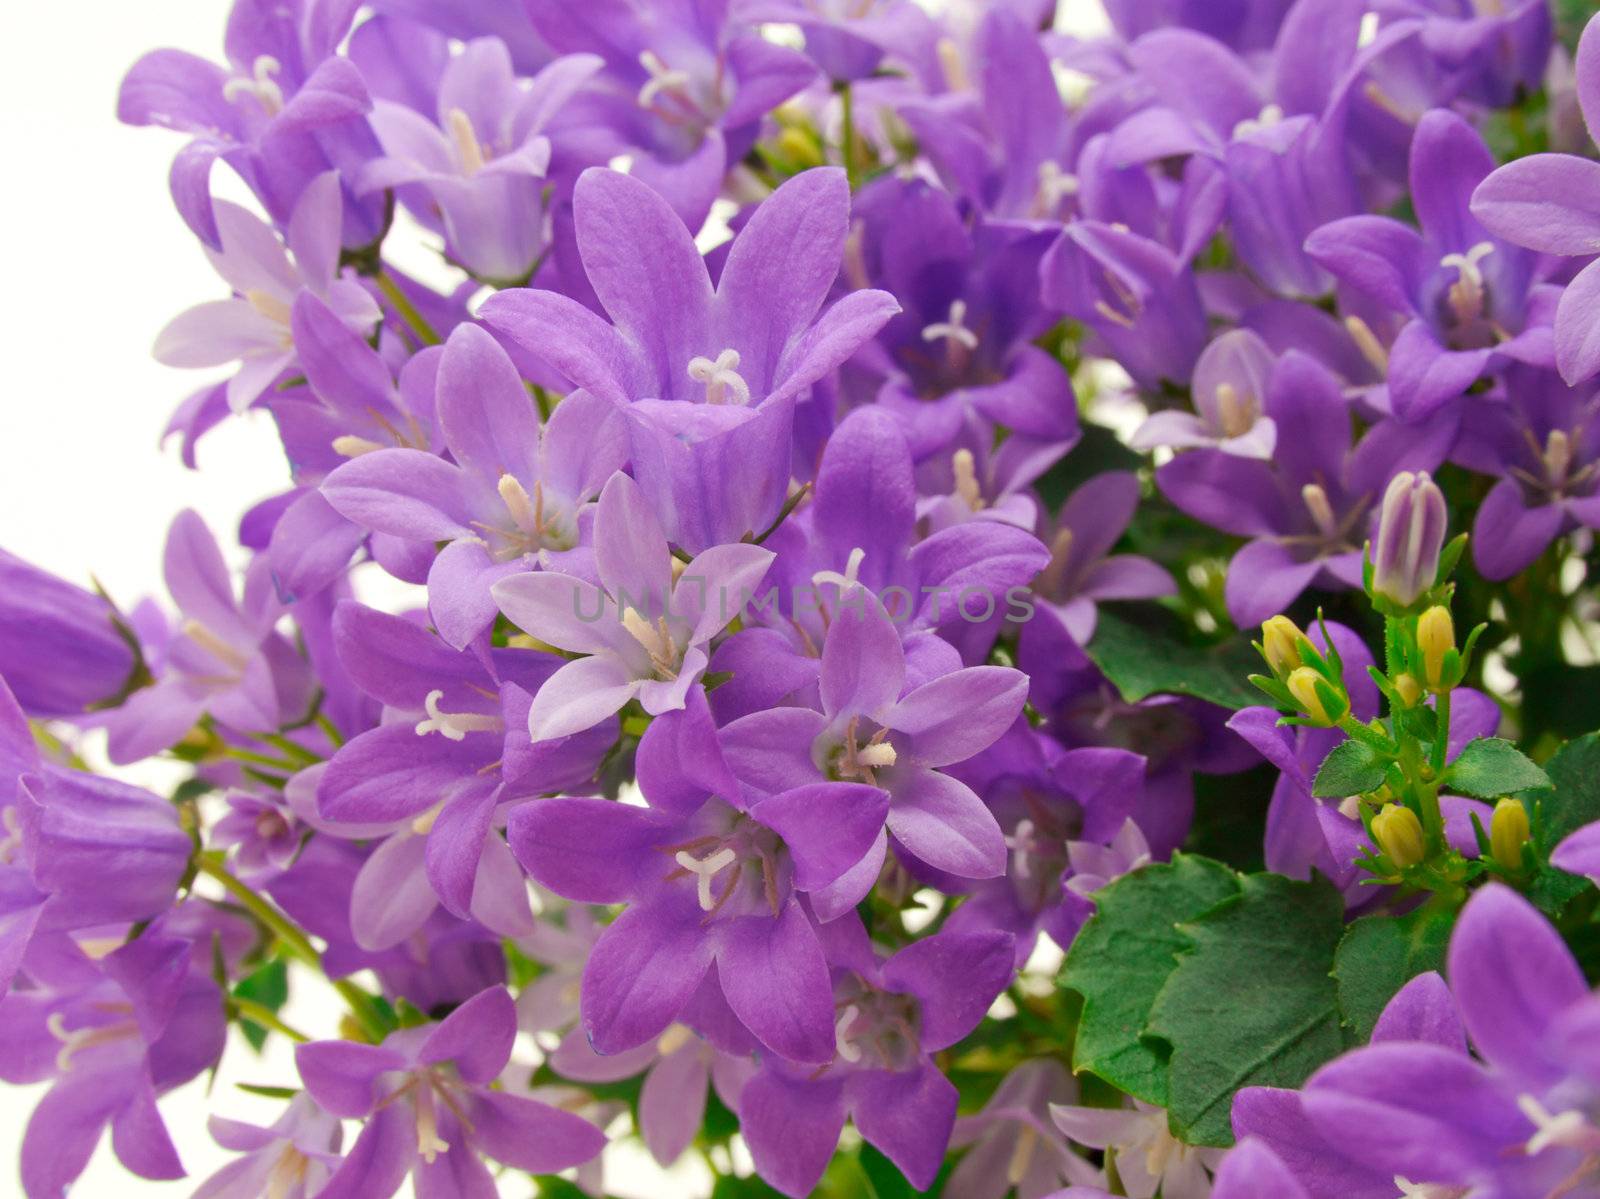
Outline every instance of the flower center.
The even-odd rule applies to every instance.
[[[836,999],[835,1041],[838,1060],[849,1064],[900,1071],[912,1068],[920,1057],[920,1019],[916,1001],[911,996],[875,990],[856,980],[842,989],[846,992]]]
[[[248,656],[197,620],[190,617],[183,622],[180,631],[199,647],[238,673],[242,673],[249,664]]]
[[[694,878],[698,908],[709,916],[721,913],[732,904],[729,915],[778,915],[787,888],[786,873],[781,870],[782,841],[769,830],[735,813],[724,829],[666,847],[677,867],[667,875],[668,880]],[[755,868],[747,874],[746,866]]]
[[[260,55],[254,60],[251,76],[235,76],[224,83],[222,93],[224,100],[230,104],[235,103],[243,96],[253,97],[269,118],[277,116],[283,110],[284,100],[281,88],[272,78],[281,72],[281,65],[277,59],[269,55]]]
[[[952,457],[952,465],[955,483],[954,492],[974,513],[986,507],[976,475],[974,454],[966,448],[956,450]]]
[[[747,405],[751,398],[750,388],[743,377],[737,372],[742,358],[736,350],[728,348],[721,351],[714,360],[700,355],[691,359],[687,365],[687,373],[691,379],[706,386],[706,403],[721,404],[731,401],[740,405]]]
[[[504,728],[502,718],[497,715],[473,713],[453,713],[442,711],[438,705],[444,694],[442,690],[434,689],[427,694],[424,703],[426,718],[415,725],[415,733],[420,736],[435,732],[454,742],[462,742],[470,732],[497,732]]]
[[[647,109],[655,109],[658,99],[664,95],[692,106],[693,102],[690,95],[691,77],[688,72],[680,69],[670,69],[655,51],[647,49],[640,53],[638,60],[650,77],[638,92],[637,101],[640,107]]]
[[[1256,398],[1252,395],[1242,395],[1231,383],[1219,383],[1215,390],[1218,421],[1221,430],[1226,437],[1234,438],[1246,434],[1255,425],[1259,411]]]
[[[846,727],[844,743],[834,750],[831,756],[831,775],[837,781],[856,780],[876,787],[875,771],[894,766],[897,759],[896,749],[887,740],[889,729],[880,727],[864,744],[859,741],[858,728],[861,716],[851,717]]]
[[[446,113],[446,129],[456,155],[458,165],[464,175],[473,176],[484,167],[489,157],[484,146],[478,138],[469,114],[457,106]]]
[[[1076,196],[1080,189],[1080,181],[1076,175],[1064,171],[1058,163],[1051,159],[1039,164],[1037,171],[1037,188],[1035,202],[1035,214],[1041,217],[1053,217],[1063,203]]]
[[[976,333],[965,325],[968,309],[965,299],[958,299],[951,302],[946,321],[929,323],[921,332],[922,339],[926,342],[946,341],[948,353],[955,354],[959,347],[969,352],[977,348],[979,340]]]
[[[622,612],[621,621],[624,628],[645,650],[656,676],[663,681],[670,681],[676,678],[682,654],[670,632],[665,615],[659,616],[653,626],[639,610],[629,607]]]
[[[814,572],[811,580],[814,586],[835,585],[843,592],[858,585],[858,573],[865,556],[865,550],[860,547],[854,547],[847,558],[846,568],[843,573],[830,570],[825,570]]]

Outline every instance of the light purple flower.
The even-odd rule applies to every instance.
[[[979,1114],[957,1118],[951,1148],[971,1147],[949,1178],[943,1193],[951,1199],[1000,1199],[1013,1194],[1019,1199],[1044,1199],[1069,1183],[1093,1185],[1103,1182],[1103,1174],[1071,1149],[1049,1118],[1050,1108],[1076,1099],[1076,1085],[1061,1063],[1046,1059],[1025,1062],[1009,1073]]]
[[[1212,447],[1247,458],[1270,459],[1278,438],[1275,423],[1265,413],[1269,379],[1276,358],[1263,339],[1251,329],[1239,328],[1222,333],[1207,346],[1196,363],[1191,386],[1195,413],[1161,409],[1150,416],[1129,441],[1135,449]]]
[[[208,1129],[218,1145],[243,1155],[211,1175],[194,1193],[193,1199],[255,1199],[264,1194],[290,1199],[315,1199],[339,1163],[342,1129],[339,1120],[321,1109],[303,1092],[291,1099],[282,1116],[268,1128],[216,1116],[209,1117]]]

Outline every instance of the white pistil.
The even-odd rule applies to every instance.
[[[52,1012],[47,1016],[46,1025],[48,1030],[62,1045],[55,1058],[56,1068],[63,1073],[71,1069],[73,1055],[81,1050],[127,1038],[137,1032],[137,1027],[131,1020],[102,1026],[67,1029],[61,1012]]]
[[[946,36],[939,39],[936,46],[937,58],[948,89],[952,92],[961,92],[970,90],[972,84],[963,61],[960,48],[953,38]]]
[[[1026,880],[1031,872],[1029,860],[1032,850],[1035,827],[1034,822],[1026,818],[1019,821],[1013,834],[1004,839],[1006,845],[1015,855],[1014,873],[1019,880]]]
[[[544,501],[541,483],[536,482],[531,497],[520,481],[508,473],[501,476],[497,485],[497,490],[516,526],[524,532],[540,538],[545,533]]]
[[[287,328],[291,320],[291,309],[289,304],[281,297],[263,289],[249,289],[244,294],[244,298],[257,313],[270,320]]]
[[[1571,439],[1567,431],[1556,429],[1549,432],[1543,452],[1541,456],[1545,466],[1547,478],[1551,486],[1559,489],[1567,481],[1572,463]]]
[[[704,859],[697,859],[686,851],[676,852],[674,861],[685,870],[696,875],[696,889],[698,903],[702,911],[709,912],[714,910],[716,902],[712,892],[712,883],[717,874],[736,860],[736,852],[731,848],[726,846]]]
[[[844,573],[828,570],[814,572],[811,580],[814,585],[819,587],[828,584],[835,584],[842,591],[848,590],[858,584],[858,573],[865,556],[865,550],[860,547],[854,547],[848,557]]]
[[[427,1164],[432,1165],[440,1152],[448,1151],[450,1144],[438,1137],[437,1118],[433,1103],[432,1086],[425,1080],[418,1090],[415,1103],[417,1138],[417,1152]]]
[[[486,157],[469,115],[462,108],[451,108],[446,115],[447,131],[456,153],[459,165],[463,173],[468,176],[474,175],[483,168],[486,162]]]
[[[291,1141],[283,1146],[266,1180],[265,1199],[288,1199],[296,1193],[296,1188],[304,1185],[310,1161]]]
[[[1464,254],[1454,253],[1445,255],[1440,261],[1441,268],[1456,270],[1458,277],[1448,290],[1447,303],[1453,315],[1461,322],[1472,322],[1482,317],[1484,305],[1484,278],[1479,263],[1496,248],[1493,243],[1485,241],[1476,244]]]
[[[1362,355],[1372,367],[1381,374],[1387,374],[1388,366],[1388,353],[1371,328],[1361,317],[1351,315],[1345,318],[1344,322],[1346,329]]]
[[[951,349],[959,345],[970,351],[977,349],[979,340],[975,332],[965,326],[968,309],[966,300],[958,299],[951,302],[946,321],[929,323],[921,332],[922,339],[926,342],[945,340],[951,343]]]
[[[190,618],[183,622],[180,631],[198,646],[236,671],[243,671],[249,660],[245,654],[224,640],[198,620]]]
[[[621,615],[620,621],[624,628],[645,650],[657,675],[664,680],[675,679],[679,662],[679,652],[668,628],[665,616],[658,617],[656,624],[652,625],[637,609],[627,608]]]
[[[463,741],[469,732],[496,731],[503,727],[500,716],[485,714],[443,712],[438,705],[444,694],[441,689],[430,690],[425,699],[427,718],[417,723],[414,730],[419,737],[436,731],[453,742]]]
[[[1257,414],[1256,405],[1252,398],[1241,396],[1238,390],[1230,383],[1219,383],[1215,390],[1219,422],[1223,433],[1230,438],[1242,436],[1254,426]]]
[[[680,1023],[673,1023],[658,1039],[656,1048],[659,1056],[668,1057],[691,1042],[695,1035],[691,1029]]]
[[[1037,171],[1036,209],[1041,216],[1053,216],[1063,202],[1077,195],[1080,189],[1080,181],[1076,175],[1064,171],[1058,163],[1051,159],[1039,164]]]
[[[985,506],[980,486],[976,477],[975,462],[972,452],[967,448],[956,450],[952,457],[952,465],[954,476],[954,493],[974,512],[979,511]]]
[[[663,93],[687,94],[691,81],[690,75],[682,69],[669,69],[661,58],[652,50],[647,49],[640,53],[638,60],[650,77],[640,90],[637,99],[639,106],[646,109],[653,108],[657,97]]]
[[[1032,1124],[1024,1123],[1020,1128],[1015,1147],[1008,1163],[1006,1178],[1011,1187],[1016,1187],[1026,1177],[1039,1141],[1039,1133]]]
[[[735,350],[728,348],[721,351],[714,360],[700,355],[688,361],[687,372],[690,378],[706,386],[706,402],[714,404],[727,403],[730,391],[734,402],[747,406],[751,397],[749,386],[738,371],[742,356]]]
[[[1600,1130],[1591,1124],[1584,1113],[1575,1109],[1553,1114],[1532,1094],[1521,1094],[1516,1101],[1519,1108],[1537,1130],[1524,1145],[1525,1151],[1530,1155],[1535,1155],[1550,1147],[1559,1147],[1592,1154],[1600,1149]]]
[[[859,1062],[862,1057],[861,1051],[852,1041],[849,1035],[849,1028],[860,1014],[857,1006],[853,1004],[847,1006],[840,1015],[835,1025],[836,1051],[839,1057],[849,1063]]]
[[[1451,1185],[1434,1183],[1417,1183],[1397,1174],[1392,1181],[1401,1193],[1401,1199],[1457,1199],[1466,1193],[1465,1189]]]
[[[226,103],[235,103],[243,96],[254,97],[269,117],[273,117],[282,111],[284,104],[282,90],[272,77],[281,72],[281,65],[277,59],[269,55],[261,55],[254,60],[251,77],[232,77],[223,84],[222,94]]]
[[[1281,123],[1284,116],[1283,110],[1278,104],[1269,103],[1262,108],[1256,117],[1243,120],[1237,123],[1233,131],[1233,137],[1238,138]]]
[[[1318,530],[1324,537],[1333,538],[1339,534],[1338,523],[1324,488],[1318,484],[1310,483],[1303,486],[1301,490],[1302,499]]]
[[[355,458],[385,448],[382,444],[356,435],[342,435],[331,442],[334,452],[345,458]]]

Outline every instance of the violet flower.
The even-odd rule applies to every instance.
[[[1056,1195],[1064,1184],[1094,1185],[1103,1181],[1101,1172],[1073,1151],[1049,1119],[1050,1107],[1076,1099],[1076,1085],[1061,1063],[1044,1059],[1025,1062],[1009,1072],[979,1114],[957,1118],[951,1143],[952,1149],[971,1146],[950,1176],[942,1193],[953,1199],[1001,1199],[1014,1194],[1017,1199],[1041,1199]]]
[[[117,613],[107,599],[68,583],[0,549],[0,673],[23,709],[39,717],[74,716],[115,697],[134,681],[136,662],[132,646],[116,627]]]
[[[1153,1199],[1159,1189],[1162,1199],[1208,1199],[1211,1193],[1208,1169],[1221,1160],[1222,1150],[1185,1145],[1169,1132],[1165,1110],[1135,1099],[1128,1108],[1114,1109],[1053,1104],[1049,1114],[1057,1127],[1072,1142],[1103,1151],[1116,1162],[1117,1176],[1130,1199]]]
[[[595,519],[594,547],[600,585],[551,570],[502,578],[490,588],[495,601],[511,620],[538,640],[582,656],[564,664],[536,693],[527,721],[535,742],[565,736],[593,727],[636,698],[652,716],[682,708],[691,688],[697,688],[707,664],[707,643],[737,617],[772,561],[772,551],[744,543],[707,549],[677,572],[657,518],[632,478],[618,472],[604,487]]]
[[[296,1047],[296,1062],[308,1093],[323,1109],[340,1118],[364,1120],[363,1129],[318,1199],[388,1199],[410,1174],[422,1194],[492,1193],[495,1183],[483,1156],[519,1170],[546,1175],[594,1158],[606,1142],[602,1131],[583,1119],[534,1099],[489,1087],[508,1062],[516,1031],[515,1006],[505,989],[498,986],[473,997],[438,1024],[394,1032],[377,1046],[347,1041],[314,1042]]]
[[[917,941],[884,960],[871,945],[859,920],[851,915],[829,926],[830,960],[833,967],[834,1046],[821,1072],[768,1057],[742,1090],[738,1115],[758,1172],[772,1186],[795,1199],[811,1193],[833,1153],[848,1118],[864,1139],[884,1153],[918,1190],[927,1190],[936,1176],[954,1126],[958,1095],[930,1057],[968,1035],[1011,978],[1013,953],[1009,937],[998,933],[939,933]]]
[[[204,1180],[191,1199],[255,1199],[264,1194],[287,1199],[314,1199],[329,1180],[340,1159],[342,1129],[339,1120],[320,1108],[303,1092],[290,1100],[281,1117],[268,1128],[216,1116],[209,1117],[208,1129],[218,1145],[243,1155]]]
[[[761,204],[733,242],[715,289],[689,231],[661,197],[636,178],[597,168],[583,173],[573,197],[578,239],[588,276],[611,322],[554,291],[511,290],[489,298],[480,312],[484,323],[530,354],[548,362],[584,390],[622,407],[627,417],[633,473],[669,537],[692,554],[766,530],[782,507],[790,476],[792,408],[804,391],[847,358],[899,308],[884,291],[854,291],[817,316],[837,274],[848,228],[849,190],[842,170],[809,170],[788,181]]]
[[[1276,357],[1258,333],[1244,327],[1226,331],[1209,343],[1196,362],[1191,385],[1195,413],[1159,409],[1145,421],[1130,440],[1130,446],[1143,450],[1164,447],[1184,449],[1208,446],[1243,457],[1270,460],[1277,441],[1277,426],[1265,413],[1269,382]]]
[[[158,335],[152,354],[165,365],[186,368],[210,368],[238,361],[240,367],[227,384],[227,401],[234,413],[250,407],[296,360],[290,326],[295,299],[305,290],[322,299],[342,322],[365,336],[382,315],[376,302],[358,281],[342,277],[339,267],[341,211],[338,175],[329,171],[306,187],[287,226],[287,251],[272,228],[246,209],[222,200],[215,204],[219,246],[205,250],[215,269],[234,290],[233,298],[200,304],[175,317]]]
[[[482,328],[465,324],[453,332],[438,366],[438,422],[454,463],[415,448],[355,450],[356,455],[323,483],[322,494],[338,512],[365,528],[415,542],[448,542],[428,570],[430,614],[447,643],[461,649],[493,623],[497,608],[488,591],[494,582],[538,564],[555,565],[580,542],[579,513],[624,461],[621,436],[609,406],[590,395],[576,394],[562,401],[543,425],[508,354]]]

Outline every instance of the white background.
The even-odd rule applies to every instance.
[[[227,421],[202,442],[199,473],[185,470],[173,445],[159,452],[159,436],[176,404],[210,377],[162,368],[148,356],[153,337],[171,316],[193,303],[223,296],[222,287],[169,202],[165,173],[181,138],[162,130],[126,128],[115,121],[115,97],[122,72],[146,49],[171,46],[219,61],[226,5],[222,0],[9,0],[0,43],[0,139],[5,165],[0,194],[4,248],[0,260],[0,546],[72,580],[87,583],[91,572],[126,606],[145,594],[160,594],[159,555],[166,524],[181,507],[199,509],[227,546],[243,510],[286,485],[283,461],[269,419],[259,414]],[[294,1074],[281,1037],[265,1059],[232,1047],[209,1097],[203,1079],[162,1100],[162,1109],[194,1181],[228,1160],[202,1130],[206,1112],[269,1120],[277,1105],[239,1092],[233,1082],[291,1082]],[[73,1193],[94,1198],[186,1195],[194,1183],[145,1183],[124,1173],[104,1144]],[[41,1089],[0,1087],[0,1195],[10,1194],[22,1131]],[[670,1184],[631,1157],[618,1171],[628,1182],[612,1189],[656,1199],[700,1191],[691,1183]],[[315,990],[292,1003],[285,1017],[312,1030],[331,1028],[332,1009]],[[1064,0],[1063,27],[1094,28],[1103,21],[1097,0]]]

